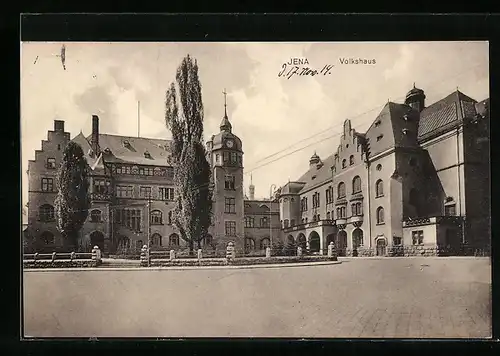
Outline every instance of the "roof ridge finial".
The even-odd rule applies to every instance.
[[[415,82],[413,82],[413,88],[416,89]]]

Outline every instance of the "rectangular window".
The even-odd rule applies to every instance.
[[[47,192],[52,192],[54,191],[54,187],[53,178],[42,178],[41,183],[42,187],[42,191]]]
[[[236,222],[234,221],[225,221],[225,235],[233,237],[236,236]]]
[[[108,181],[104,179],[94,178],[93,181],[93,185],[92,192],[94,193],[103,194],[107,194],[109,193],[110,185],[110,181]]]
[[[267,228],[269,227],[269,221],[267,217],[262,217],[260,220],[260,227]],[[288,220],[285,220],[287,226],[285,227],[288,227]]]
[[[160,200],[174,200],[174,188],[159,187],[159,196]]]
[[[229,161],[229,152],[223,152],[223,162],[225,163]]]
[[[56,169],[56,162],[55,158],[47,158],[46,168],[49,169]]]
[[[416,231],[412,231],[412,244],[415,245],[419,245],[423,244],[423,230],[418,230]]]
[[[225,198],[225,213],[236,213],[235,208],[235,198]]]
[[[295,225],[295,221],[296,220],[292,219],[290,221],[290,227],[296,226]]]
[[[141,186],[140,189],[140,197],[145,198],[151,198],[152,196],[152,188],[150,187],[145,186]]]
[[[117,185],[116,188],[116,196],[119,197],[133,197],[133,186],[129,186]]]
[[[455,216],[456,214],[456,206],[454,203],[453,205],[449,205],[445,206],[445,216]]]
[[[236,164],[238,163],[238,159],[237,154],[236,152],[231,152],[231,156],[230,154],[231,159],[230,163],[232,164]]]
[[[393,237],[393,245],[396,246],[400,246],[402,244],[402,240],[401,237]]]
[[[138,232],[141,231],[141,210],[135,209],[121,209],[116,212],[115,219],[116,222],[125,226],[131,230]]]
[[[226,175],[225,178],[225,189],[228,190],[235,190],[235,177],[230,175]]]

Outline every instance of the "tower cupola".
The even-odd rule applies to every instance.
[[[425,105],[425,98],[426,98],[425,94],[423,90],[415,87],[415,82],[413,86],[413,87],[407,94],[405,100],[405,104],[410,106],[414,109],[420,112],[424,109]]]
[[[318,156],[315,151],[314,153],[311,157],[309,161],[310,167],[315,166],[317,166],[320,162],[321,161],[319,156]]]

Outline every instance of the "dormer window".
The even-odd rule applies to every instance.
[[[144,157],[150,159],[152,159],[152,157],[149,152],[150,151],[145,151],[144,153]]]
[[[381,141],[381,140],[383,137],[383,135],[379,135],[377,138],[377,142]]]
[[[313,175],[311,178],[313,181],[316,177],[316,175]]]
[[[123,140],[123,142],[122,142],[124,147],[127,148],[131,147],[130,146],[130,142],[127,140]]]
[[[410,131],[406,128],[403,128],[402,131],[404,135],[407,135],[409,132]]]
[[[378,119],[375,123],[375,127],[379,127],[381,123],[380,119],[379,121]]]
[[[111,154],[111,150],[109,148],[105,148],[104,152],[107,154]]]
[[[403,119],[406,121],[410,120],[409,119],[409,117],[406,113],[404,116],[403,114]]]

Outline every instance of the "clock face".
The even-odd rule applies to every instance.
[[[226,143],[227,147],[232,148],[234,144],[235,143],[231,140],[227,140]]]

